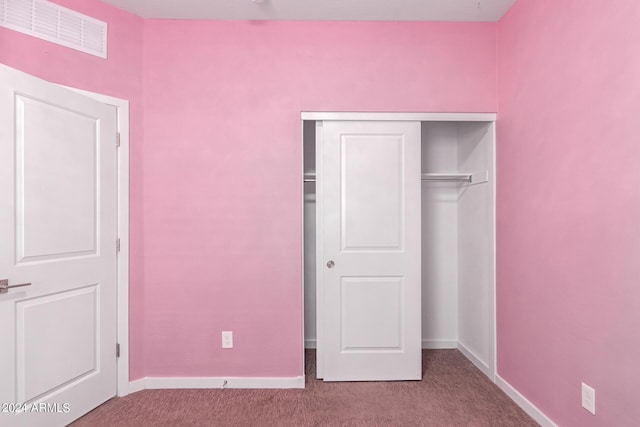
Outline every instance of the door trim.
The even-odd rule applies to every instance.
[[[129,386],[130,382],[129,377],[129,137],[130,120],[129,113],[129,101],[123,99],[62,85],[58,85],[65,88],[84,95],[97,101],[116,107],[117,115],[117,125],[120,136],[120,144],[117,155],[118,163],[118,236],[120,240],[120,251],[117,257],[117,341],[120,345],[120,356],[117,360],[117,396],[122,397],[130,393]]]
[[[477,121],[484,122],[492,122],[496,121],[496,113],[430,113],[406,112],[404,113],[392,112],[301,112],[301,120],[330,121],[417,121],[425,122],[426,121],[442,121],[473,122]]]

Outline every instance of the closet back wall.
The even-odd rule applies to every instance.
[[[422,111],[483,112],[496,110],[496,24],[481,23],[224,22],[151,20],[145,22],[143,72],[145,152],[145,339],[147,376],[221,376],[292,377],[302,375],[302,334],[301,111]],[[220,350],[220,330],[234,331],[234,350]]]

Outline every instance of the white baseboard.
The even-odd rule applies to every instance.
[[[305,384],[305,379],[303,375],[299,377],[193,377],[180,377],[172,378],[150,377],[144,378],[144,389],[219,389],[226,388],[249,389],[273,389],[304,388]]]
[[[501,389],[521,408],[530,416],[543,427],[557,427],[557,425],[512,386],[498,375],[496,375],[496,384]]]
[[[313,338],[314,339],[305,339],[305,349],[316,349],[317,347],[317,339]]]
[[[145,378],[135,380],[129,382],[129,391],[128,389],[129,394],[137,392],[145,389]]]
[[[422,349],[454,349],[458,348],[458,340],[449,340],[427,339],[422,339]]]
[[[462,343],[458,342],[457,345],[458,350],[468,359],[483,373],[493,381],[494,381],[494,377],[489,366],[470,350],[465,346]]]

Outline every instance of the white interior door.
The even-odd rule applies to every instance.
[[[318,310],[321,314],[322,327],[318,335],[321,376],[326,381],[395,380],[420,380],[421,376],[421,145],[419,122],[323,121],[317,148],[317,162],[318,280],[321,290]]]
[[[0,279],[7,279],[10,286],[30,282],[30,286],[14,288],[0,296],[0,424],[20,426],[62,426],[77,418],[116,394],[116,240],[117,214],[116,108],[0,65]]]

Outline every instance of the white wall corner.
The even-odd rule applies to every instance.
[[[496,375],[496,383],[501,390],[505,392],[514,402],[530,416],[543,427],[557,427],[557,425],[511,385],[498,375]]]

